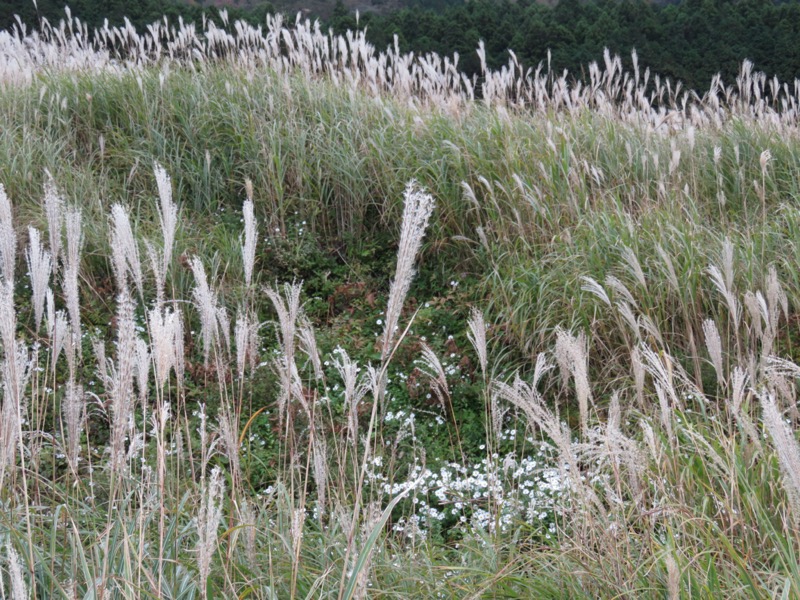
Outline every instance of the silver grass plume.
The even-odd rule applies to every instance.
[[[581,276],[582,283],[581,290],[592,294],[602,301],[607,306],[611,307],[611,302],[604,288],[593,278],[586,276]]]
[[[608,460],[615,464],[614,473],[619,474],[619,464],[624,465],[627,471],[628,483],[635,498],[639,499],[642,489],[641,483],[646,463],[643,459],[640,447],[636,441],[626,436],[621,430],[622,414],[618,393],[613,393],[611,399],[608,418],[605,430],[605,443]]]
[[[58,194],[53,180],[49,173],[45,183],[44,192],[44,199],[45,211],[48,224],[48,231],[50,247],[54,269],[58,269],[58,261],[61,251],[61,238],[64,219],[64,199]]]
[[[763,384],[765,388],[775,395],[776,401],[783,404],[787,407],[788,415],[795,423],[800,417],[800,412],[797,407],[797,392],[794,380],[786,377],[767,368]]]
[[[292,555],[296,558],[299,554],[302,542],[304,524],[306,516],[305,510],[301,508],[296,508],[291,511],[290,532],[290,536]]]
[[[467,336],[478,356],[484,380],[487,376],[488,366],[488,356],[486,336],[487,329],[483,313],[476,308],[473,308],[468,322],[468,329]]]
[[[773,345],[779,331],[778,328],[781,314],[784,314],[784,319],[788,319],[788,299],[779,281],[776,269],[774,265],[770,265],[768,272],[766,284],[766,300],[760,303],[761,311],[765,321],[765,334],[762,339],[762,359],[772,353]]]
[[[639,260],[634,250],[623,244],[621,251],[621,255],[629,272],[633,275],[636,280],[643,289],[647,290],[647,282]]]
[[[372,571],[372,560],[375,550],[375,545],[373,544],[368,553],[365,561],[361,567],[356,577],[356,583],[355,590],[352,597],[355,600],[365,600],[368,596],[369,589],[368,585]],[[365,515],[361,527],[361,532],[362,544],[366,545],[371,534],[378,525],[381,519],[382,510],[379,503],[371,501],[365,510]]]
[[[218,529],[222,519],[222,499],[224,491],[224,483],[220,469],[217,465],[211,472],[210,477],[202,482],[200,504],[195,520],[198,538],[196,549],[198,569],[200,580],[201,597],[205,600],[207,596],[207,582],[210,572],[212,559],[217,546]]]
[[[770,265],[768,272],[766,290],[767,303],[768,303],[770,314],[776,321],[779,314],[779,309],[784,314],[784,318],[788,318],[789,311],[788,298],[781,285],[776,269],[774,265]]]
[[[123,289],[118,298],[117,317],[117,359],[111,377],[111,387],[110,391],[111,401],[111,458],[109,466],[116,473],[121,473],[124,465],[125,455],[124,443],[133,407],[133,382],[135,374],[136,360],[136,337],[134,317],[134,304],[127,289]]]
[[[726,384],[723,362],[722,343],[716,324],[713,319],[706,319],[703,323],[703,328],[708,352],[717,375],[717,383],[722,390]]]
[[[772,394],[764,393],[759,395],[762,407],[764,423],[773,441],[773,445],[777,453],[780,467],[783,475],[784,488],[787,494],[795,526],[800,526],[800,447],[793,433],[782,417]]]
[[[675,367],[672,357],[665,353],[657,353],[648,347],[643,345],[639,346],[642,365],[647,372],[651,375],[655,383],[662,388],[662,390],[668,394],[671,406],[680,406],[681,404],[676,390],[674,377]]]
[[[661,447],[657,438],[654,430],[648,421],[642,420],[640,423],[645,444],[650,454],[651,459],[657,464],[661,464],[662,458]]]
[[[255,348],[253,343],[255,330],[251,317],[242,306],[237,312],[237,317],[234,332],[234,337],[236,349],[237,375],[240,381],[244,380],[245,369],[248,357],[252,357],[255,351]]]
[[[71,336],[70,328],[67,314],[62,310],[55,312],[53,324],[51,328],[51,333],[52,353],[51,360],[54,365],[59,357],[62,351],[64,351]]]
[[[244,528],[245,550],[245,555],[251,567],[257,565],[256,546],[256,515],[252,503],[248,501],[244,496],[239,507],[239,511],[240,525]]]
[[[23,575],[21,561],[19,556],[10,543],[6,543],[6,552],[8,560],[8,565],[9,577],[11,585],[11,593],[10,600],[29,600],[29,593]]]
[[[667,588],[669,600],[679,600],[680,596],[680,585],[681,571],[675,559],[671,550],[666,553],[665,560],[667,571]]]
[[[321,358],[317,344],[316,336],[313,325],[307,317],[303,316],[300,320],[298,332],[298,338],[300,350],[307,355],[310,362],[314,370],[314,375],[317,380],[321,381],[324,377]]]
[[[83,387],[70,379],[67,384],[62,407],[62,413],[66,431],[66,436],[65,453],[72,470],[77,473],[78,461],[80,449],[80,439],[83,428],[85,409],[85,400]]]
[[[117,203],[113,205],[111,210],[112,222],[112,250],[113,262],[120,290],[126,283],[126,271],[131,274],[140,296],[143,296],[143,276],[138,247],[132,230],[128,213],[122,205]]]
[[[361,401],[368,391],[368,388],[360,382],[358,377],[359,369],[357,362],[352,361],[346,351],[342,348],[338,348],[337,356],[333,362],[334,366],[341,377],[344,388],[344,408],[347,414],[348,430],[348,441],[354,445],[357,443],[358,419],[358,407]]]
[[[672,418],[672,408],[663,385],[657,379],[654,384],[655,385],[656,393],[659,402],[660,416],[662,425],[667,433],[668,438],[671,442],[674,441]]]
[[[664,270],[666,271],[667,281],[675,292],[680,291],[680,286],[673,262],[670,256],[662,246],[659,243],[656,248],[664,266]]]
[[[741,312],[733,290],[734,282],[734,272],[733,268],[734,254],[734,249],[732,244],[727,237],[724,242],[722,252],[720,257],[722,268],[712,264],[707,268],[707,272],[711,279],[714,285],[726,301],[734,329],[738,328]]]
[[[633,295],[624,283],[620,279],[613,275],[607,275],[605,282],[606,286],[612,290],[617,295],[621,296],[624,302],[635,308],[639,306],[638,305]]]
[[[254,207],[252,197],[249,197],[244,203],[243,209],[244,223],[244,241],[241,248],[242,252],[244,270],[246,287],[251,287],[254,266],[257,236],[257,225],[254,213]]]
[[[156,285],[156,306],[162,306],[165,301],[166,272],[163,265],[163,257],[149,240],[144,240],[146,251],[154,277]]]
[[[760,451],[761,445],[760,436],[755,426],[749,417],[743,410],[743,404],[745,400],[749,395],[748,388],[749,379],[746,371],[737,366],[732,371],[730,379],[731,381],[729,397],[726,401],[728,409],[736,423],[742,428],[756,448]]]
[[[135,378],[139,396],[140,405],[144,405],[147,398],[151,356],[149,351],[147,342],[137,336],[135,346],[136,374]]]
[[[500,404],[498,395],[495,393],[490,394],[489,406],[492,430],[495,440],[499,440],[502,434],[503,425],[504,419],[509,409],[503,409]]]
[[[80,254],[83,242],[82,223],[81,211],[74,209],[67,210],[65,221],[66,225],[66,250],[64,279],[63,283],[66,302],[72,328],[72,333],[80,355],[81,347],[80,343],[81,329],[78,281]]]
[[[618,313],[627,324],[635,336],[637,341],[641,341],[640,323],[633,311],[631,305],[623,301],[617,301],[615,305]]]
[[[182,340],[183,334],[183,325],[180,313],[172,310],[155,308],[149,312],[148,321],[150,332],[151,353],[153,361],[155,380],[159,390],[163,389],[169,378],[170,369],[177,369],[177,362],[183,359],[176,354],[177,340]]]
[[[283,294],[276,288],[266,288],[265,292],[271,301],[278,315],[277,332],[281,355],[274,363],[280,382],[281,387],[278,398],[279,423],[282,426],[288,413],[287,409],[288,403],[294,392],[299,386],[299,376],[295,360],[296,336],[298,321],[302,314],[300,298],[302,287],[301,283],[284,284]],[[301,392],[298,397],[303,400]]]
[[[96,361],[96,371],[97,375],[104,386],[108,386],[108,367],[105,347],[105,343],[101,338],[93,337],[91,341],[92,342],[92,346]]]
[[[76,373],[76,353],[78,342],[76,339],[72,326],[67,324],[65,319],[64,323],[65,325],[62,347],[67,361],[68,370],[70,377],[74,377]]]
[[[0,339],[7,357],[13,354],[15,345],[17,321],[16,320],[16,312],[14,304],[14,288],[12,282],[0,282]]]
[[[659,327],[655,323],[649,315],[640,314],[638,320],[639,325],[642,331],[649,335],[660,347],[665,347],[664,340]]]
[[[382,360],[386,360],[391,350],[403,305],[414,275],[414,263],[419,250],[431,215],[434,207],[434,201],[432,196],[420,190],[416,181],[411,181],[407,186],[404,193],[405,200],[395,277],[391,284],[386,314],[386,321],[382,341]]]
[[[5,282],[14,283],[14,272],[16,257],[16,246],[17,240],[13,225],[13,213],[10,200],[6,194],[4,186],[0,183],[0,272]]]
[[[178,206],[173,202],[171,180],[165,169],[159,163],[154,163],[154,171],[159,194],[159,217],[161,226],[163,242],[163,265],[161,273],[166,273],[171,263],[178,219]]]
[[[41,242],[40,232],[35,228],[29,226],[29,245],[26,255],[28,266],[28,274],[31,281],[32,297],[35,321],[35,331],[39,331],[41,325],[50,275],[52,270],[52,262],[50,253],[45,250]]]
[[[26,397],[25,391],[30,374],[31,364],[30,356],[25,344],[20,341],[14,343],[11,347],[5,346],[5,357],[2,363],[2,376],[3,404],[0,413],[0,485],[2,485],[3,476],[6,467],[11,467],[15,462],[17,446],[21,441],[22,425],[27,413]]]
[[[499,397],[504,399],[522,411],[530,426],[539,428],[550,438],[559,450],[561,476],[570,481],[572,489],[582,500],[586,501],[586,506],[599,506],[599,502],[593,490],[582,481],[578,463],[578,459],[568,426],[559,422],[555,415],[546,407],[539,393],[536,389],[537,382],[535,373],[533,383],[529,385],[517,377],[513,385],[509,385],[502,382],[494,381],[492,386]],[[542,357],[537,362],[537,367],[536,371],[542,374],[551,368]]]
[[[46,322],[45,324],[47,337],[52,340],[54,332],[56,311],[55,306],[55,300],[52,288],[48,288],[46,291]]]
[[[279,341],[283,354],[293,361],[295,350],[295,339],[298,321],[302,313],[301,298],[302,284],[297,282],[283,285],[283,294],[276,288],[266,288],[265,292],[271,301],[278,315],[278,329]]]
[[[232,474],[232,478],[234,485],[242,481],[242,474],[240,464],[240,450],[238,424],[236,417],[233,411],[229,410],[222,410],[218,416],[218,420],[219,436],[222,442],[225,455],[228,459]]]
[[[576,394],[578,400],[581,424],[581,430],[584,435],[588,429],[589,404],[592,400],[592,395],[588,377],[588,344],[585,334],[581,332],[575,336],[559,328],[557,332],[556,349],[556,357],[564,380],[566,372],[572,376],[575,384]]]
[[[230,319],[227,310],[224,306],[218,304],[216,310],[216,315],[218,326],[219,337],[224,341],[226,354],[229,355],[231,348]]]
[[[431,387],[439,402],[443,414],[447,414],[446,400],[450,397],[446,375],[437,355],[424,341],[421,345],[421,356],[420,361],[423,368],[419,370],[430,379]]]
[[[184,384],[185,368],[184,330],[183,314],[179,311],[175,311],[175,317],[176,322],[173,326],[174,332],[173,342],[174,346],[175,360],[174,368],[177,378],[177,387],[179,391],[182,390]]]
[[[644,387],[646,371],[645,370],[642,361],[641,353],[638,346],[635,346],[631,352],[631,363],[633,372],[635,389],[637,394],[637,398],[640,408],[644,408]]]
[[[757,295],[750,291],[747,291],[744,296],[744,305],[750,317],[750,323],[757,339],[763,340],[764,336],[764,329],[762,323],[762,307],[760,301],[763,301],[763,297],[759,291]]]
[[[216,296],[209,286],[204,267],[199,257],[195,256],[191,261],[191,266],[195,280],[195,286],[193,293],[195,304],[200,314],[203,343],[204,363],[207,368],[211,349],[218,335],[217,302]]]
[[[313,473],[317,494],[319,513],[323,515],[326,511],[328,471],[328,455],[327,444],[324,435],[315,435],[313,445]]]

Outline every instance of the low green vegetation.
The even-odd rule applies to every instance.
[[[800,451],[797,440],[798,186],[797,90],[774,88],[746,62],[734,87],[718,81],[702,99],[606,56],[580,88],[551,72],[482,70],[482,101],[448,62],[374,54],[360,33],[343,40],[274,18],[263,33],[239,26],[190,30],[120,41],[116,57],[66,31],[39,40],[2,40],[0,115],[0,329],[3,391],[0,411],[0,595],[15,598],[314,598],[429,597],[434,598],[799,597]]]

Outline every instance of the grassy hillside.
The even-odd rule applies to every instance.
[[[375,54],[360,34],[331,39],[310,25],[288,30],[275,18],[262,33],[244,26],[153,33],[150,38],[109,30],[113,52],[63,30],[27,41],[0,36],[0,332],[3,390],[0,412],[0,595],[27,597],[487,598],[798,597],[799,446],[797,440],[798,172],[797,89],[775,87],[745,64],[735,87],[717,81],[702,99],[607,55],[579,88],[559,73],[484,69],[480,82],[461,77],[450,60]]]

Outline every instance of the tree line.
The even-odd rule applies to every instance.
[[[510,47],[523,64],[533,67],[547,60],[548,48],[551,53],[551,67],[558,72],[565,69],[579,76],[591,61],[601,61],[605,47],[630,63],[631,50],[636,49],[640,65],[650,67],[652,72],[681,81],[696,90],[705,90],[716,72],[728,83],[733,83],[744,58],[753,61],[756,69],[790,83],[800,76],[800,1],[775,3],[771,0],[683,0],[679,3],[660,5],[642,0],[561,0],[552,7],[527,0],[479,0],[445,7],[440,11],[408,9],[387,16],[361,15],[359,26],[367,28],[369,39],[380,48],[391,44],[396,33],[402,50],[446,54],[459,53],[461,69],[473,73],[479,70],[479,59],[475,52],[479,40],[484,39],[488,64],[496,68],[508,61]],[[333,17],[332,28],[342,30],[355,25],[355,17],[339,13]]]
[[[35,0],[0,0],[0,29],[11,29],[17,22],[17,16],[28,28],[36,28],[42,18],[47,19],[53,25],[66,18],[65,6],[69,7],[71,15],[88,24],[91,28],[102,27],[107,20],[109,26],[123,25],[126,17],[139,31],[144,31],[147,25],[166,17],[172,22],[176,23],[180,17],[187,22],[200,22],[204,15],[214,18],[218,18],[218,9],[172,0]],[[245,9],[234,6],[227,8],[231,20],[243,19],[255,24],[264,22],[265,14],[275,12],[272,4],[265,2],[254,8]]]
[[[523,64],[534,67],[547,59],[549,49],[552,68],[558,72],[565,69],[579,77],[591,61],[601,60],[605,48],[629,61],[631,50],[636,49],[640,64],[702,92],[719,71],[726,82],[732,83],[744,58],[753,61],[756,68],[789,83],[800,76],[800,2],[764,0],[683,0],[676,3],[658,4],[643,0],[561,0],[552,7],[529,0],[411,0],[409,7],[386,15],[369,12],[357,18],[339,2],[325,25],[337,32],[365,27],[368,39],[380,49],[391,45],[396,34],[402,51],[435,52],[444,55],[460,54],[459,67],[469,74],[477,74],[481,66],[475,50],[480,40],[485,42],[487,61],[493,68],[508,62],[510,47]],[[111,25],[120,24],[124,14],[140,29],[166,14],[170,19],[199,20],[204,13],[215,18],[217,10],[159,0],[71,0],[72,14],[97,27],[107,18]],[[63,0],[41,0],[20,5],[12,0],[0,0],[0,27],[11,27],[13,14],[19,14],[25,23],[33,25],[43,16],[54,22],[64,17]],[[267,2],[255,9],[229,8],[230,19],[243,18],[253,23],[263,23],[265,13],[274,11]]]

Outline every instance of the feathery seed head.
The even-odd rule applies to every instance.
[[[10,200],[6,194],[4,186],[0,183],[0,274],[6,282],[14,283],[14,273],[16,258],[16,233],[13,226],[13,214]]]
[[[382,360],[387,360],[396,336],[396,331],[403,305],[414,275],[414,262],[421,246],[427,225],[435,204],[432,196],[422,191],[416,181],[412,181],[407,185],[404,195],[405,199],[395,277],[391,284],[387,308],[384,332],[382,338]]]
[[[473,308],[468,323],[468,329],[467,336],[478,356],[484,378],[487,376],[488,364],[488,356],[486,335],[487,329],[483,313],[476,308]]]
[[[29,247],[26,254],[29,269],[28,272],[31,282],[36,332],[40,329],[45,305],[46,294],[52,267],[51,255],[44,248],[41,242],[40,233],[37,229],[29,226]]]
[[[254,207],[252,199],[248,198],[245,202],[243,208],[244,221],[245,225],[244,232],[244,242],[242,245],[242,251],[245,279],[245,283],[247,287],[251,286],[254,267],[257,236],[257,225],[254,213]]]
[[[173,249],[175,238],[178,219],[178,206],[173,202],[171,180],[165,169],[157,162],[153,164],[159,196],[159,217],[161,226],[163,242],[163,267],[162,272],[166,273],[171,263]]]

